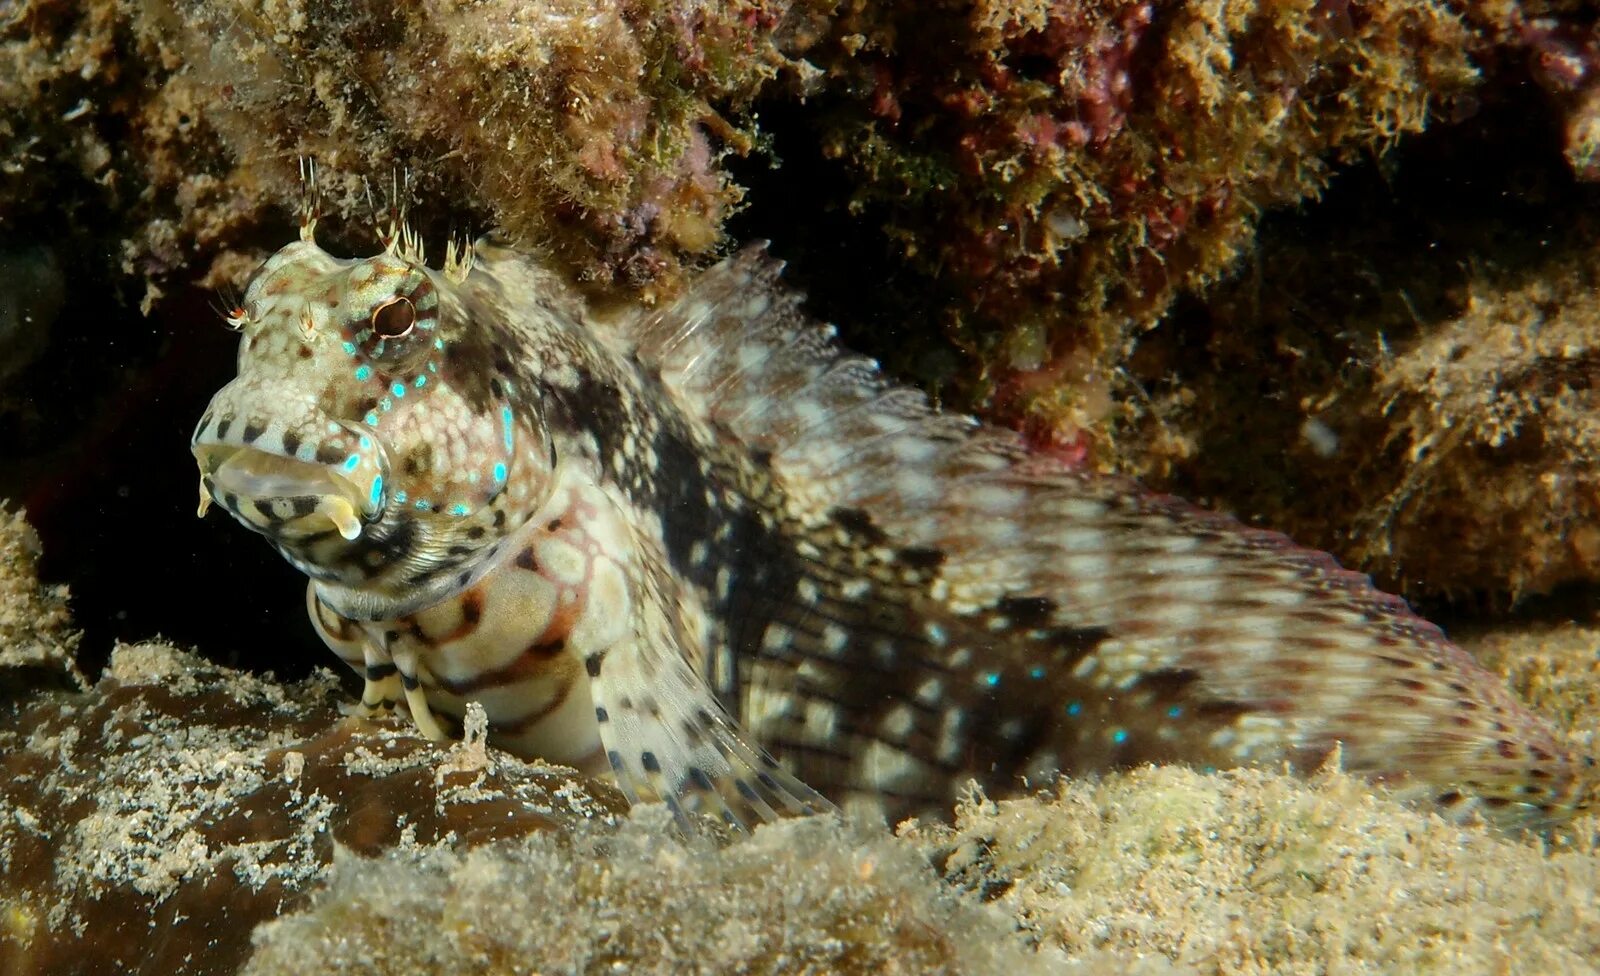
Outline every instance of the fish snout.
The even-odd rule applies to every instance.
[[[224,398],[225,390],[212,403],[198,425],[190,445],[200,471],[200,516],[216,501],[247,527],[268,536],[292,538],[326,533],[331,528],[348,541],[359,537],[365,525],[381,517],[385,504],[388,463],[384,449],[371,430],[359,424],[308,415],[295,419],[269,418],[235,408]]]

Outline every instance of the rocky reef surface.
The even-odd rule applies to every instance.
[[[161,642],[120,646],[93,688],[79,688],[66,658],[51,657],[60,680],[41,691],[38,660],[11,652],[71,644],[70,621],[58,614],[3,632],[0,718],[0,970],[18,976],[81,974],[594,973],[1060,973],[1591,972],[1600,944],[1598,819],[1590,816],[1543,842],[1454,823],[1400,804],[1330,768],[1308,782],[1264,770],[1213,774],[1155,768],[1062,785],[1060,792],[996,803],[975,795],[948,824],[846,825],[818,817],[761,827],[752,836],[681,839],[663,807],[627,813],[616,791],[563,768],[533,765],[487,750],[477,736],[449,748],[424,742],[401,723],[341,716],[345,694],[328,672],[294,684],[231,670]],[[1534,702],[1588,730],[1600,717],[1591,658],[1596,630],[1567,628],[1549,634],[1484,635],[1485,658],[1521,662],[1519,681]],[[26,572],[31,536],[15,516],[0,535],[0,585],[11,598],[59,608],[62,595]],[[18,666],[36,677],[23,692],[10,679]]]

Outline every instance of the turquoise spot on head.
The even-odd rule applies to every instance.
[[[346,354],[354,356],[357,352],[357,348],[355,344],[349,341],[344,341],[342,344],[342,349]]]
[[[373,479],[370,489],[369,496],[369,502],[375,508],[379,506],[382,497],[383,483],[383,479],[381,475],[376,475]]]
[[[469,510],[467,505],[463,503],[455,503],[451,509],[451,513],[458,516],[464,516],[468,514]]]
[[[1037,680],[1043,679],[1046,673],[1046,669],[1042,667],[1036,666],[1030,669],[1029,674],[1030,678]]]
[[[502,407],[501,415],[503,430],[503,441],[505,450],[509,453],[513,450],[514,441],[513,430],[513,413],[509,407]]]
[[[1183,711],[1182,706],[1174,705],[1167,709],[1167,717],[1176,719],[1182,715]]]
[[[1001,676],[998,672],[987,672],[981,676],[983,681],[990,688],[997,687],[1000,682]]]
[[[372,445],[370,439],[364,435],[359,438],[359,446],[364,450],[370,450]]]
[[[426,510],[430,508],[430,504],[426,499],[420,498],[414,503],[414,507],[418,510]]]
[[[1069,716],[1076,716],[1080,714],[1082,710],[1082,704],[1076,701],[1072,701],[1066,707],[1066,714]]]
[[[505,463],[501,462],[497,462],[494,466],[493,471],[493,475],[494,479],[497,483],[501,483],[505,481],[507,477],[507,468]]]
[[[391,385],[391,391],[396,398],[403,398],[406,394],[406,387],[403,382],[397,381]]]
[[[394,493],[394,499],[396,503],[401,504],[406,503],[408,499],[407,492],[403,490],[399,490]]]
[[[376,426],[379,421],[378,415],[376,411],[368,411],[363,418],[366,425],[371,426]]]
[[[372,368],[368,365],[364,364],[355,369],[355,377],[359,382],[364,382],[370,379],[372,375]]]
[[[359,454],[350,454],[345,460],[343,464],[344,471],[353,471],[359,466],[361,459]]]
[[[427,377],[424,375],[419,375],[415,377],[413,385],[417,388],[423,388],[427,382]]]
[[[1111,737],[1113,742],[1117,744],[1122,744],[1127,740],[1128,736],[1127,730],[1118,728],[1113,731]]]

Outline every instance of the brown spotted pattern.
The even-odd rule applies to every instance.
[[[240,378],[219,394],[195,435],[205,491],[312,577],[308,600],[322,638],[366,679],[366,707],[402,706],[433,737],[472,700],[484,703],[497,742],[521,753],[611,771],[630,800],[662,798],[681,816],[696,808],[736,823],[828,807],[828,800],[889,816],[941,810],[973,779],[993,790],[1150,761],[1314,767],[1338,747],[1347,767],[1461,813],[1480,811],[1506,824],[1546,823],[1577,810],[1593,786],[1593,760],[1575,754],[1436,628],[1325,555],[1133,485],[1030,456],[1015,435],[932,410],[920,393],[889,384],[871,361],[843,352],[777,282],[778,267],[753,249],[714,268],[672,306],[596,313],[527,255],[486,244],[444,276],[400,250],[362,263],[332,260],[306,239],[274,257],[247,296]],[[401,298],[433,315],[427,345],[415,341]]]

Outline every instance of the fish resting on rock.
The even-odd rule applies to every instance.
[[[315,243],[313,204],[295,240],[265,262],[228,320],[241,334],[237,377],[213,397],[193,436],[203,511],[213,499],[307,574],[310,618],[326,643],[365,680],[363,707],[404,709],[427,737],[444,739],[472,701],[483,705],[492,741],[515,753],[612,775],[630,800],[661,799],[683,820],[699,810],[738,825],[837,805],[892,817],[944,810],[971,780],[994,792],[1146,762],[1317,767],[1337,747],[1345,767],[1459,816],[1475,811],[1508,826],[1550,824],[1584,804],[1594,768],[1432,624],[1325,554],[1141,487],[1032,453],[1016,433],[931,408],[922,394],[884,379],[875,362],[837,347],[832,328],[808,320],[762,247],[751,247],[702,273],[671,305],[597,310],[531,255],[485,241],[449,250],[441,270],[426,267],[417,238],[397,218],[372,258],[337,259]]]

